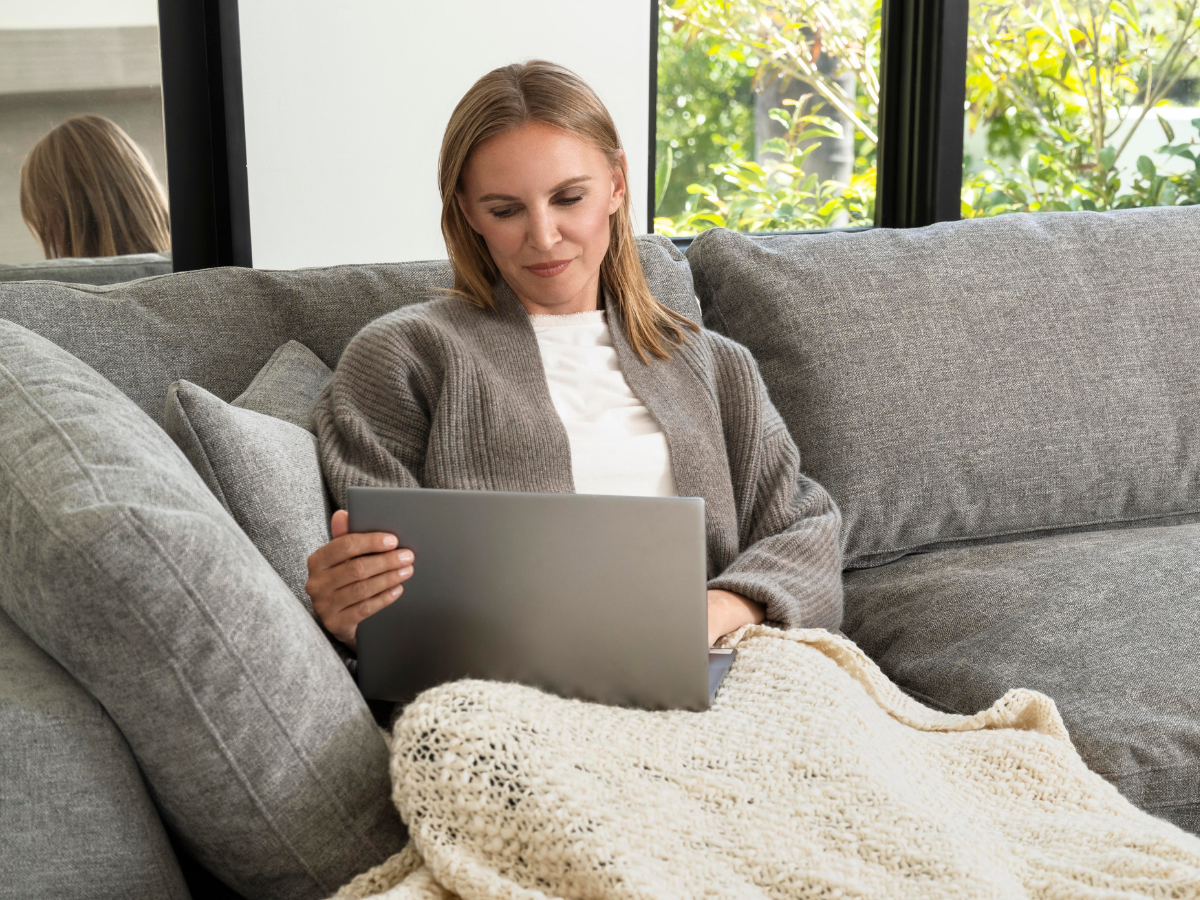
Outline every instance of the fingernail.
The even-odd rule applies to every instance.
[[[413,554],[409,551],[405,550],[400,553],[399,558],[400,562],[405,564],[413,562]]]
[[[396,536],[392,535],[387,535],[384,539],[385,547],[389,548],[393,548],[398,545],[398,540]]]

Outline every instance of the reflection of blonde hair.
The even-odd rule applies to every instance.
[[[472,151],[483,142],[533,121],[557,127],[588,141],[606,156],[611,166],[622,165],[620,140],[613,120],[597,94],[575,72],[546,61],[534,60],[495,69],[478,80],[458,103],[446,128],[439,157],[439,185],[443,206],[441,224],[455,278],[454,292],[485,309],[493,306],[492,285],[500,274],[481,236],[471,228],[457,201],[463,169]],[[610,218],[610,243],[600,269],[601,282],[620,312],[631,344],[644,362],[648,352],[659,359],[669,358],[669,349],[685,340],[684,328],[698,330],[694,323],[655,300],[645,280],[632,230],[630,193],[627,188],[620,208]]]
[[[27,225],[40,241],[46,257],[102,257],[147,252],[163,252],[170,249],[169,220],[165,195],[140,147],[117,125],[105,117],[90,114],[73,117],[55,127],[31,149],[20,170],[20,211]]]

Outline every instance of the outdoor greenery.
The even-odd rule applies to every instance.
[[[716,225],[743,231],[778,231],[873,223],[874,210],[880,3],[872,0],[661,0],[656,231],[688,235]],[[972,0],[967,83],[967,129],[986,134],[986,156],[968,162],[963,191],[964,217],[1028,210],[1095,209],[1200,203],[1200,146],[1178,137],[1156,108],[1177,100],[1200,74],[1200,0]],[[842,134],[842,128],[853,129],[855,160],[850,184],[819,180],[804,164],[822,139]],[[770,114],[785,134],[755,147],[754,94],[775,79],[800,88]],[[1163,145],[1151,156],[1125,160],[1130,135],[1151,115],[1162,129]],[[1183,175],[1163,170],[1170,156],[1187,162]]]

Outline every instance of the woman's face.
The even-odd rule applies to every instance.
[[[499,271],[530,314],[563,314],[598,309],[600,266],[609,247],[609,217],[619,209],[626,189],[623,166],[610,167],[603,153],[592,144],[565,131],[542,123],[531,123],[480,144],[469,157],[464,168],[458,202],[472,228],[482,236]]]

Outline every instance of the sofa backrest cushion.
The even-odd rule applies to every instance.
[[[801,451],[805,471],[828,489],[842,508],[847,567],[874,565],[939,543],[1195,516],[1200,506],[1200,207],[1093,213],[1014,215],[913,229],[751,238],[717,229],[701,235],[687,251],[707,325],[748,346]]]
[[[309,349],[297,341],[290,341],[278,348],[244,391],[232,401],[232,406],[247,409],[289,422],[316,434],[312,413],[317,397],[332,378],[332,371]]]
[[[108,378],[153,418],[160,421],[168,385],[185,378],[228,402],[238,396],[281,344],[293,339],[312,349],[327,366],[334,368],[347,342],[368,322],[397,308],[426,300],[453,283],[447,261],[354,265],[287,271],[223,268],[171,274],[108,287],[32,282],[0,283],[0,316],[51,339]],[[660,301],[699,322],[699,314],[687,261],[665,237],[639,236],[637,245],[651,290]]]

